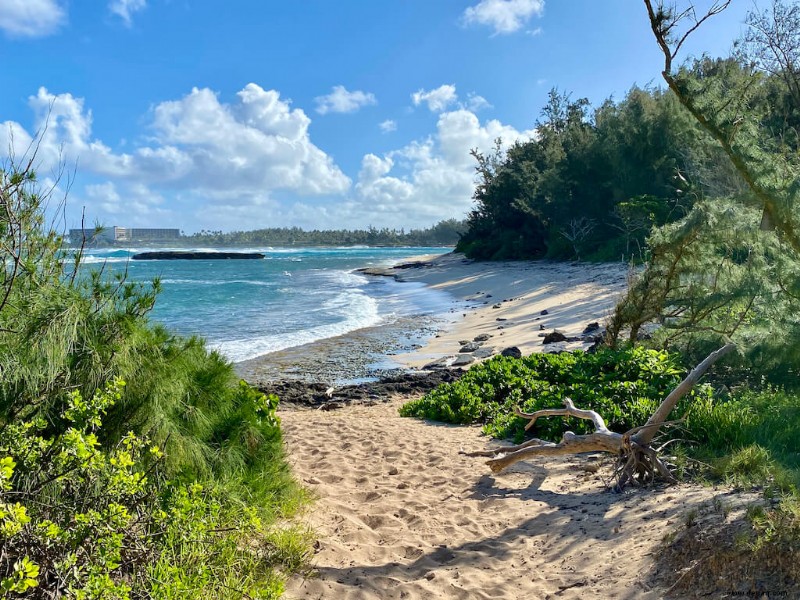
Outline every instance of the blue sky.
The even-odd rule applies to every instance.
[[[224,3],[201,0],[0,0],[0,54],[4,65],[0,98],[0,156],[22,155],[38,131],[41,141],[37,158],[40,175],[46,183],[63,162],[74,176],[67,201],[66,226],[77,226],[83,209],[88,221],[109,225],[178,227],[186,231],[294,226],[306,228],[421,227],[452,217],[462,218],[471,207],[474,162],[469,155],[470,148],[488,149],[497,136],[507,143],[530,136],[552,86],[598,105],[609,95],[620,99],[632,85],[660,85],[661,58],[650,34],[643,2],[633,0],[240,0]],[[701,28],[687,49],[689,53],[727,54],[751,2],[735,0],[727,11]]]

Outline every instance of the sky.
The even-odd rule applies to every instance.
[[[224,231],[293,226],[309,229],[381,227],[423,228],[447,218],[463,218],[473,205],[474,163],[470,149],[489,150],[497,137],[506,145],[531,137],[550,88],[599,104],[610,96],[620,100],[632,86],[659,86],[663,59],[652,37],[643,1],[633,0],[243,0],[0,0],[0,161],[21,160],[36,146],[35,163],[42,186],[56,186],[55,195],[68,194],[62,225],[94,224]],[[697,31],[686,48],[686,55],[725,55],[741,32],[750,0],[733,0],[730,8]]]

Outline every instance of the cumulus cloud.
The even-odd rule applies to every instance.
[[[486,99],[479,95],[473,92],[469,92],[467,98],[465,105],[466,108],[473,112],[476,112],[485,109],[494,108]]]
[[[315,101],[317,105],[316,111],[322,115],[330,113],[353,113],[365,106],[377,104],[374,94],[357,90],[352,92],[348,91],[344,86],[339,85],[333,87],[332,92],[328,95],[316,97]]]
[[[310,120],[303,110],[295,109],[274,90],[266,90],[255,84],[247,84],[230,103],[222,103],[212,90],[196,88],[182,98],[157,104],[152,110],[148,138],[128,152],[117,152],[92,135],[92,113],[81,99],[68,93],[53,94],[43,87],[28,100],[35,117],[30,131],[17,122],[0,123],[0,156],[12,151],[21,156],[35,136],[39,138],[38,158],[40,171],[56,168],[59,162],[77,163],[79,175],[107,181],[86,189],[87,209],[97,208],[106,214],[114,214],[123,205],[144,215],[154,214],[160,205],[152,200],[167,195],[172,199],[182,196],[191,197],[199,204],[207,202],[249,203],[254,197],[265,198],[280,192],[303,196],[342,195],[350,189],[351,182],[327,154],[311,142],[308,130]]]
[[[397,130],[397,123],[393,120],[389,119],[380,123],[379,126],[380,130],[384,133],[388,133],[393,132]]]
[[[437,88],[429,91],[421,89],[411,95],[412,101],[416,107],[425,102],[431,112],[441,112],[445,110],[452,104],[457,102],[458,98],[455,85],[449,84],[445,84]]]
[[[434,135],[415,141],[400,149],[388,153],[381,157],[371,153],[364,156],[355,189],[357,203],[350,210],[367,214],[373,223],[409,223],[409,217],[415,218],[415,225],[425,225],[443,219],[462,216],[470,209],[474,185],[474,161],[469,152],[475,147],[484,152],[490,151],[496,139],[501,137],[504,149],[516,141],[533,138],[534,130],[519,131],[496,120],[490,120],[482,123],[474,113],[464,108],[440,114]]]
[[[147,0],[111,0],[108,6],[110,11],[121,18],[128,27],[132,24],[132,15],[144,9],[147,4]]]
[[[391,151],[365,153],[353,184],[325,152],[312,143],[309,132],[310,117],[274,91],[250,83],[228,102],[209,89],[195,88],[186,96],[154,105],[145,123],[146,138],[127,144],[124,152],[101,141],[93,133],[93,114],[83,99],[69,94],[54,94],[43,88],[28,100],[34,116],[29,128],[15,122],[0,123],[0,158],[12,144],[19,157],[38,134],[39,142],[38,158],[42,175],[63,160],[70,165],[77,160],[80,184],[72,187],[70,226],[76,226],[84,204],[89,223],[97,219],[108,224],[179,227],[183,229],[250,229],[269,226],[299,226],[308,228],[386,226],[427,226],[442,219],[462,216],[470,209],[475,183],[472,147],[488,153],[499,136],[506,147],[516,140],[530,138],[534,131],[520,131],[495,119],[483,120],[462,104],[439,114],[432,133]]]
[[[412,101],[415,106],[425,103],[431,112],[436,112],[440,113],[452,107],[456,107],[474,112],[477,112],[484,109],[492,108],[492,105],[483,97],[473,92],[468,92],[466,101],[460,102],[458,94],[455,85],[449,84],[445,84],[435,89],[428,91],[422,89],[416,92],[411,95]]]
[[[494,30],[494,34],[508,34],[513,33],[523,28],[532,17],[542,15],[544,8],[545,0],[482,0],[477,4],[467,8],[463,14],[463,19],[466,24],[476,24],[488,26]]]
[[[54,33],[66,19],[66,12],[59,0],[0,0],[0,29],[12,36],[19,37],[42,37]]]
[[[164,207],[164,197],[141,183],[133,183],[123,184],[121,194],[116,183],[109,181],[97,184],[90,184],[84,187],[83,199],[89,206],[100,209],[113,223],[103,223],[107,225],[114,224],[123,224],[127,226],[146,226],[165,221],[175,221],[177,216],[173,210]]]

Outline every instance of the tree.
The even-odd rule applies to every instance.
[[[767,230],[776,229],[796,252],[800,252],[800,235],[795,208],[800,190],[800,162],[796,156],[772,144],[771,151],[764,151],[764,136],[759,126],[765,114],[758,108],[758,93],[764,78],[754,65],[739,65],[738,61],[696,61],[694,69],[682,68],[675,70],[675,64],[686,40],[709,19],[723,12],[729,5],[731,0],[718,0],[700,17],[691,3],[684,11],[667,5],[662,1],[644,0],[655,39],[664,56],[663,78],[682,104],[703,128],[717,141],[749,189],[750,194],[740,199],[742,203],[757,204],[762,211],[761,228]],[[789,80],[795,78],[793,72],[788,75]],[[795,63],[786,62],[793,70]]]

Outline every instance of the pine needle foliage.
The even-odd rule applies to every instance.
[[[305,562],[309,536],[284,524],[306,500],[291,476],[283,452],[276,397],[263,395],[235,377],[232,365],[197,337],[180,338],[147,320],[160,288],[158,280],[146,285],[128,282],[125,277],[85,267],[82,248],[68,250],[46,219],[47,209],[58,210],[49,191],[39,188],[33,169],[34,157],[0,168],[0,484],[0,597],[157,598],[256,597],[277,598],[283,588],[281,570],[294,571]]]

